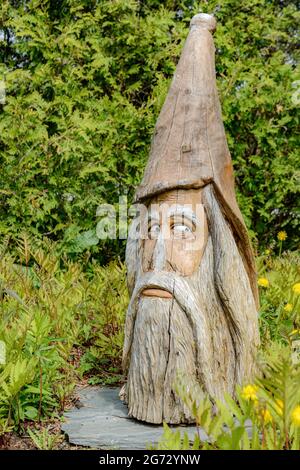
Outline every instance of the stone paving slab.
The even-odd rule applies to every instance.
[[[151,444],[156,444],[163,434],[163,429],[162,425],[153,425],[140,422],[127,416],[127,407],[119,400],[119,388],[101,387],[88,387],[78,391],[81,407],[72,409],[64,414],[66,421],[62,424],[62,429],[68,436],[70,443],[99,449],[144,450]],[[193,424],[188,426],[172,426],[173,429],[178,429],[182,432],[186,431],[191,439],[195,437],[196,428]],[[206,441],[206,435],[204,431],[200,429],[200,438]]]

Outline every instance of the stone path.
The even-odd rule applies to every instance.
[[[69,411],[64,414],[66,420],[61,429],[68,435],[69,443],[101,449],[118,449],[123,450],[146,449],[149,445],[157,443],[163,432],[163,427],[159,425],[146,424],[127,417],[127,408],[120,400],[118,396],[119,392],[119,388],[97,387],[89,387],[78,391],[80,402],[82,406]],[[196,432],[195,426],[173,426],[172,428],[187,432],[192,440]],[[204,431],[200,430],[200,438],[204,440],[207,438]]]

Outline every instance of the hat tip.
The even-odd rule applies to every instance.
[[[199,26],[212,32],[215,31],[216,27],[216,20],[213,15],[208,14],[204,13],[199,13],[192,18],[190,25],[190,27],[195,26]]]

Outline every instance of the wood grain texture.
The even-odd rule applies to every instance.
[[[234,396],[236,385],[252,380],[255,370],[255,357],[259,341],[257,310],[258,296],[254,258],[244,222],[235,198],[233,171],[223,125],[215,78],[214,47],[211,33],[215,28],[215,21],[210,15],[198,14],[192,20],[190,30],[167,97],[157,122],[145,175],[136,195],[136,202],[145,203],[130,227],[126,250],[126,261],[128,272],[128,286],[131,298],[126,317],[123,365],[128,380],[120,393],[128,406],[129,416],[145,421],[158,424],[164,421],[174,424],[188,423],[193,420],[191,413],[177,396],[175,382],[178,374],[184,374],[188,384],[198,383],[213,398],[222,398],[226,392]],[[205,211],[202,221],[203,244],[196,236],[196,229],[182,241],[164,236],[165,227],[160,212],[156,222],[157,237],[150,233],[150,240],[144,240],[143,236],[148,229],[152,204],[166,200],[170,204],[174,199],[178,207],[189,203],[193,210],[200,204]],[[191,256],[192,237],[198,249]],[[162,298],[158,297],[160,290],[171,294]]]
[[[207,185],[202,192],[209,225],[209,237],[204,254],[198,269],[192,276],[180,276],[175,272],[157,271],[143,272],[141,266],[142,245],[141,240],[128,240],[127,261],[129,279],[136,281],[131,285],[132,295],[126,318],[123,358],[123,366],[128,375],[125,394],[130,416],[145,421],[158,424],[164,421],[175,424],[193,421],[190,413],[176,396],[174,384],[178,373],[184,373],[192,384],[195,380],[213,397],[222,398],[225,392],[234,395],[235,386],[251,380],[255,371],[255,356],[259,341],[257,310],[247,274],[229,225],[225,218],[217,199],[212,185]],[[173,299],[146,298],[141,295],[145,288],[161,288],[173,294]]]
[[[167,96],[157,121],[152,141],[150,153],[143,180],[137,190],[135,197],[135,202],[144,202],[163,192],[178,188],[201,188],[209,183],[213,183],[216,193],[234,233],[250,282],[253,294],[258,308],[259,302],[256,273],[254,258],[246,227],[235,197],[233,167],[222,120],[221,107],[216,84],[215,69],[215,52],[212,33],[216,26],[214,18],[210,15],[200,14],[192,18],[190,30],[183,49]]]

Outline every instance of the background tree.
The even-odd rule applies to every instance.
[[[214,13],[219,23],[215,38],[217,53],[217,75],[227,136],[235,168],[239,202],[252,236],[263,245],[269,242],[280,229],[284,228],[292,236],[291,249],[297,242],[295,233],[299,224],[297,193],[299,185],[298,127],[300,83],[296,68],[297,58],[296,40],[299,17],[296,1],[246,0],[171,1],[101,0],[35,0],[11,1],[3,0],[0,14],[0,69],[7,95],[0,105],[0,236],[9,236],[12,244],[23,229],[39,238],[45,236],[59,241],[62,250],[75,256],[87,250],[95,257],[104,262],[122,252],[123,248],[119,241],[99,242],[95,235],[97,205],[104,203],[118,204],[119,197],[127,193],[130,202],[135,188],[141,178],[148,154],[151,136],[183,43],[191,17],[198,11]]]

